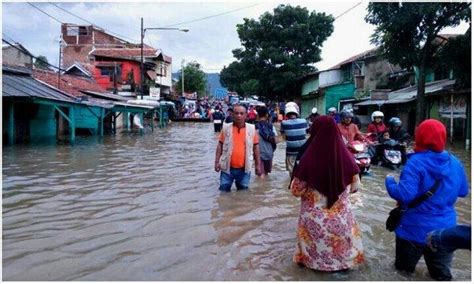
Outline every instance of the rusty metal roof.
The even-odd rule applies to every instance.
[[[24,74],[19,73],[15,70],[12,70],[8,67],[3,66],[2,91],[2,97],[12,97],[35,98],[39,98],[58,101],[70,103],[76,103],[73,99],[60,92],[41,83],[34,79],[28,74],[22,73]]]

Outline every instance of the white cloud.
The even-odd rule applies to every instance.
[[[212,18],[181,25],[190,29],[188,33],[173,31],[147,31],[144,42],[162,50],[166,54],[173,57],[173,70],[179,70],[182,58],[188,61],[197,60],[203,67],[205,71],[214,72],[233,61],[232,50],[241,46],[236,30],[236,25],[243,22],[243,18],[257,18],[267,11],[272,11],[279,3],[304,6],[310,11],[323,12],[337,16],[352,7],[359,2],[349,1],[323,2],[295,1],[278,2],[274,1],[252,2],[254,1],[222,2],[209,1],[205,3],[197,1],[179,2],[162,2],[136,2],[126,3],[104,2],[99,3],[89,2],[78,2],[55,3],[61,7],[97,25],[121,35],[127,40],[134,39],[137,43],[140,38],[140,18],[143,17],[145,27],[161,27],[214,15],[246,7],[248,8]],[[47,56],[51,63],[57,64],[58,52],[58,39],[60,31],[60,24],[32,7],[26,3],[2,3],[2,31],[22,44],[34,54]],[[325,69],[347,58],[371,48],[369,39],[374,27],[364,22],[368,2],[364,2],[335,21],[333,33],[324,44],[322,50],[322,61],[315,65],[320,69]],[[75,23],[86,23],[47,3],[33,3],[62,22]],[[449,31],[453,32],[464,32],[467,28],[467,24]]]

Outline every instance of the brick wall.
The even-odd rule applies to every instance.
[[[62,24],[61,30],[63,39],[68,46],[63,47],[63,61],[62,68],[66,68],[73,64],[75,61],[85,63],[92,63],[89,57],[89,53],[93,50],[94,46],[99,47],[121,47],[128,46],[126,42],[112,36],[91,26],[83,26],[71,24]],[[84,27],[87,32],[87,34],[68,35],[68,29],[74,28],[79,29],[79,27]]]

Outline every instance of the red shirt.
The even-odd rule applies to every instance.
[[[374,133],[379,134],[384,132],[388,130],[386,126],[385,126],[383,122],[382,122],[378,124],[374,124],[376,123],[372,122],[368,125],[368,129],[367,132],[370,133]]]

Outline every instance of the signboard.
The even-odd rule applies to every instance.
[[[464,97],[459,96],[455,97],[454,96],[453,105],[453,118],[466,118],[466,102]],[[450,118],[451,116],[451,102],[449,97],[445,97],[445,98],[441,103],[438,110],[441,117],[446,118]]]
[[[160,98],[160,88],[154,87],[150,87],[149,91],[150,95],[150,97],[155,98],[159,100]]]

